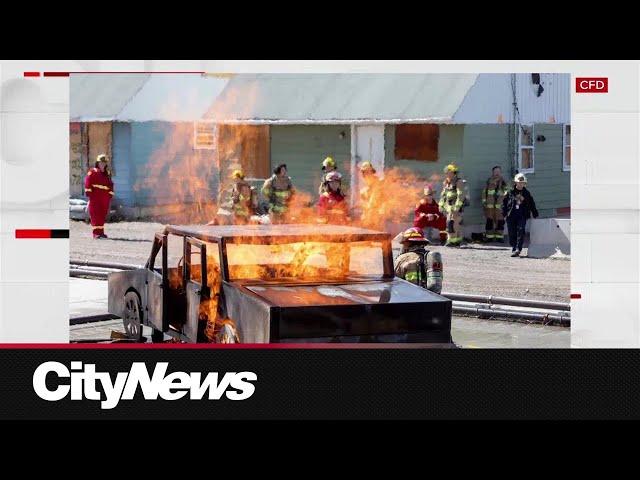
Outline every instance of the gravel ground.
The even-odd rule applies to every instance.
[[[441,252],[443,256],[444,271],[443,292],[480,294],[564,302],[570,302],[570,261],[566,259],[539,259],[527,258],[526,242],[521,258],[510,258],[510,248],[506,242],[501,247],[497,244],[467,244],[458,249],[435,246],[429,248]],[[89,260],[133,264],[144,264],[151,250],[154,232],[162,231],[164,225],[159,223],[141,222],[119,222],[105,225],[109,240],[93,240],[91,233],[91,226],[83,222],[71,220],[70,229],[70,260]],[[170,245],[170,262],[176,261],[181,257],[180,245]]]

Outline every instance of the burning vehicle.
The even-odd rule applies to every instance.
[[[108,312],[122,318],[127,337],[143,341],[142,326],[152,327],[152,342],[162,342],[168,335],[173,341],[221,343],[326,343],[415,343],[452,347],[451,329],[452,301],[394,276],[391,234],[348,226],[290,224],[286,225],[261,225],[167,226],[163,232],[155,234],[150,255],[143,268],[110,273],[108,277]]]

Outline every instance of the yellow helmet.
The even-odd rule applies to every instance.
[[[242,170],[238,169],[234,170],[231,176],[232,179],[241,178],[239,179],[244,179],[244,174]]]
[[[454,164],[448,164],[444,169],[444,173],[446,173],[449,171],[456,173],[459,171],[458,167]]]
[[[321,168],[325,169],[329,167],[330,166],[335,168],[336,167],[336,163],[335,162],[331,157],[326,157],[328,158],[325,158],[322,164],[324,166]]]
[[[363,162],[360,167],[361,172],[366,172],[364,171],[372,170],[375,174],[375,168],[374,170],[370,162]]]
[[[101,162],[109,163],[109,157],[105,154],[101,154],[97,156],[96,161],[97,162]]]

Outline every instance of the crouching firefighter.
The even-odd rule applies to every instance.
[[[402,250],[394,262],[395,275],[428,290],[438,294],[442,292],[443,268],[441,254],[438,252],[430,251],[425,248],[430,242],[425,238],[422,229],[415,227],[411,227],[395,238],[402,244]]]
[[[244,180],[245,176],[242,170],[238,169],[232,173],[231,178],[235,182],[232,189],[231,196],[234,218],[236,224],[248,224],[258,205],[258,201],[256,193],[249,183]]]

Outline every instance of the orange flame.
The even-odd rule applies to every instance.
[[[383,259],[382,244],[378,242],[326,242],[326,236],[319,235],[316,237],[312,236],[305,242],[294,242],[278,245],[261,244],[261,240],[258,236],[253,244],[227,244],[227,259],[229,266],[229,275],[231,280],[245,279],[271,281],[285,280],[298,282],[303,281],[335,281],[344,280],[351,276],[381,276],[383,272]]]
[[[165,139],[162,146],[154,151],[146,167],[147,171],[133,186],[135,192],[146,194],[154,205],[150,209],[150,215],[156,217],[164,217],[168,223],[203,223],[212,217],[216,210],[215,200],[212,196],[211,184],[218,172],[216,154],[215,150],[205,149],[194,149],[194,124],[186,123],[163,123],[159,128]]]
[[[436,173],[427,178],[402,167],[396,167],[389,169],[384,169],[384,178],[377,172],[374,179],[363,177],[361,173],[357,182],[359,187],[356,205],[361,213],[354,223],[359,227],[377,230],[392,230],[394,234],[399,229],[412,222],[415,207],[423,196],[423,188],[430,183],[437,189],[444,178]],[[439,198],[435,197],[436,203]]]

